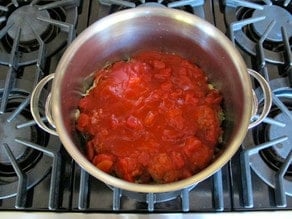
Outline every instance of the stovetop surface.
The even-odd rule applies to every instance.
[[[251,167],[252,206],[245,198],[249,195],[246,191],[245,182],[242,178],[243,172],[241,155],[250,145],[242,146],[232,160],[213,176],[198,184],[174,194],[137,194],[110,187],[90,176],[79,167],[71,158],[62,146],[58,138],[43,133],[33,124],[28,124],[32,119],[30,115],[22,116],[29,114],[29,110],[23,110],[26,112],[18,114],[20,121],[15,124],[7,123],[11,130],[17,129],[17,144],[20,149],[28,142],[29,145],[45,145],[52,153],[40,153],[26,152],[41,164],[33,163],[32,166],[37,168],[41,173],[40,180],[30,169],[27,174],[31,185],[22,199],[15,195],[17,189],[18,183],[17,178],[11,168],[0,172],[0,211],[66,212],[107,213],[186,213],[229,212],[249,212],[274,210],[283,211],[292,210],[292,195],[284,195],[285,206],[280,206],[273,187],[264,182]],[[54,19],[60,19],[56,32],[66,34],[60,34],[56,51],[50,48],[44,59],[39,58],[38,49],[30,48],[33,52],[26,51],[24,45],[21,53],[25,53],[22,57],[0,56],[0,93],[2,93],[2,102],[5,97],[5,88],[7,84],[7,74],[15,72],[10,93],[13,98],[7,97],[7,105],[0,108],[5,113],[0,114],[0,120],[5,116],[4,123],[29,96],[36,82],[45,75],[55,71],[58,61],[71,40],[88,26],[103,17],[111,13],[141,4],[142,1],[121,1],[123,6],[117,5],[116,1],[97,0],[87,1],[54,1],[61,3],[54,12],[53,1],[31,1],[44,7],[50,4],[47,10],[55,15]],[[233,38],[235,44],[242,55],[248,67],[264,73],[269,72],[269,80],[278,79],[284,80],[287,94],[283,96],[281,88],[276,97],[284,98],[290,108],[291,98],[291,91],[289,85],[289,58],[289,52],[285,52],[284,46],[277,41],[275,50],[264,44],[264,52],[269,56],[260,63],[253,53],[258,53],[260,46],[255,46],[245,38],[245,43],[250,44],[252,49],[237,45],[241,39],[241,29],[236,26],[236,21],[229,22],[235,18],[226,14],[236,12],[238,17],[243,17],[249,21],[251,17],[252,10],[262,10],[263,5],[269,5],[262,1],[213,1],[209,0],[201,1],[194,0],[191,5],[176,7],[199,16],[213,24],[228,36]],[[9,9],[28,5],[26,1],[14,1],[20,3],[15,5],[12,0],[7,10],[1,6],[8,5],[10,1],[5,1],[0,7],[0,28],[4,27],[5,20],[1,21],[1,13],[10,17]],[[8,158],[4,156],[7,146],[16,142],[12,141],[6,142],[6,138],[2,136],[0,161],[7,165]],[[270,1],[280,7],[288,9],[291,17],[291,3],[284,7],[285,1]],[[63,11],[68,11],[73,18],[62,18]],[[235,26],[235,33],[230,35],[230,28],[227,24]],[[37,136],[32,144],[31,139],[27,139],[28,135]],[[291,174],[284,177],[288,182],[292,183]],[[259,135],[260,131],[256,130],[248,135]],[[0,52],[6,49],[5,44],[1,44]],[[258,128],[270,131],[271,126]],[[263,144],[260,140],[251,144],[259,145]],[[15,29],[9,36],[17,36]],[[73,32],[69,32],[71,25],[75,27]],[[14,149],[11,153],[22,153]],[[170,1],[166,4],[175,4],[175,1]],[[291,33],[287,32],[290,39],[291,44]],[[59,180],[52,183],[54,177]],[[7,107],[12,112],[7,114]],[[236,11],[240,5],[243,9]],[[12,42],[10,53],[14,48]],[[48,16],[46,13],[38,16]],[[63,23],[70,24],[64,27]],[[31,57],[36,54],[36,58]],[[51,42],[55,40],[47,40]]]

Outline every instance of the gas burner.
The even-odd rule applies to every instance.
[[[288,140],[283,142],[279,143],[261,151],[260,150],[260,154],[265,162],[273,169],[276,171],[279,171],[281,167],[284,163],[291,149],[291,142]],[[280,128],[276,126],[264,125],[262,126],[268,126],[263,128],[267,129],[267,131],[266,135],[271,139],[275,139],[280,136],[287,136],[291,135],[292,131],[292,120],[288,118],[285,114],[278,109],[276,108],[277,109],[272,109],[271,114],[275,114],[276,115],[272,118],[277,121],[281,122],[287,126]],[[291,164],[286,173],[286,175],[292,177],[292,166]],[[292,105],[287,108],[291,111],[292,111]],[[285,104],[288,106],[289,103]],[[267,139],[268,140],[264,141],[265,142],[269,140]],[[263,143],[263,142],[259,142],[259,143]]]
[[[204,16],[200,7],[204,6],[204,0],[186,0],[188,1],[182,0],[133,0],[135,1],[127,0],[128,1],[120,0],[99,0],[100,4],[102,5],[109,6],[110,8],[110,13],[116,12],[125,9],[129,8],[142,7],[164,7],[175,8],[186,11],[187,12],[198,14],[200,16]]]
[[[276,187],[276,175],[280,170],[292,149],[291,147],[292,143],[290,138],[291,134],[292,120],[289,116],[275,105],[273,105],[268,117],[271,121],[262,124],[249,131],[243,144],[244,150],[250,150],[249,163],[254,172],[266,183],[270,186],[274,188]],[[270,85],[274,95],[284,104],[288,111],[292,112],[292,90],[288,85],[288,78],[280,78],[270,81]],[[292,166],[291,163],[284,175],[283,182],[284,192],[288,195],[292,196]],[[257,148],[257,145],[263,145],[266,144],[268,145],[259,150],[257,154],[252,151]],[[261,94],[259,90],[255,90],[260,100],[261,98]],[[276,140],[277,143],[269,145],[268,143]],[[277,139],[284,139],[278,141]]]
[[[275,21],[275,23],[273,27],[269,33],[268,34],[266,39],[270,41],[275,42],[283,41],[281,31],[281,27],[284,27],[290,37],[292,36],[292,18],[291,13],[287,10],[286,9],[276,5],[265,5],[262,10],[257,9],[253,12],[252,16],[253,18],[262,17],[266,17],[263,21],[259,22],[253,23],[253,28],[256,33],[259,37],[263,36],[264,32],[266,31],[268,27],[271,22]]]
[[[31,188],[43,179],[51,169],[53,160],[50,157],[46,156],[39,150],[34,149],[25,145],[21,142],[27,142],[30,144],[46,148],[49,150],[58,151],[60,146],[60,143],[57,137],[51,136],[43,131],[34,123],[28,106],[20,108],[20,107],[26,100],[29,94],[29,93],[25,91],[26,87],[29,86],[30,82],[23,80],[19,80],[15,83],[19,86],[11,91],[6,109],[4,113],[0,114],[0,199],[16,196],[19,180],[11,161],[4,146],[8,147],[12,153],[20,169],[27,176],[27,184],[24,188]],[[0,97],[3,90],[1,88],[4,82],[0,80]]]
[[[20,138],[24,138],[27,136],[32,136],[32,131],[34,130],[28,129],[17,129],[17,124],[22,124],[28,121],[27,120],[24,115],[19,115],[12,121],[8,121],[12,114],[11,112],[6,112],[8,113],[1,114],[0,119],[0,144],[3,145],[4,143],[10,146],[13,153],[16,159],[20,161],[22,168],[27,169],[32,164],[31,161],[36,161],[36,159],[34,158],[30,160],[27,159],[31,155],[31,151],[28,151],[26,147],[15,142],[15,138],[19,137]],[[11,167],[9,158],[6,155],[2,147],[0,149],[0,175],[9,175],[7,176],[14,175],[15,177],[15,174],[12,167]],[[10,102],[10,106],[8,106],[9,110],[13,110],[14,103]]]
[[[49,27],[49,24],[38,19],[38,17],[43,17],[49,20],[50,16],[49,11],[45,10],[39,10],[35,7],[30,5],[26,5],[21,7],[20,7],[13,11],[11,15],[8,17],[7,24],[10,27],[8,31],[8,35],[14,40],[16,40],[18,30],[19,28],[21,32],[20,34],[19,41],[23,43],[26,42],[35,41],[36,39],[36,35],[41,36],[43,36]]]
[[[233,39],[237,42],[239,46],[252,55],[257,55],[257,47],[262,37],[265,37],[263,43],[265,58],[265,60],[272,63],[283,64],[285,63],[285,50],[283,30],[289,39],[292,37],[292,4],[290,3],[287,5],[281,1],[271,1],[271,4],[265,4],[265,1],[255,1],[258,3],[246,1],[226,0],[225,3],[225,19]]]
[[[36,62],[39,57],[40,50],[46,49],[43,58],[48,57],[62,48],[66,43],[72,39],[73,32],[71,26],[76,25],[78,0],[66,1],[43,1],[45,0],[35,1],[30,1],[1,1],[0,6],[0,58],[0,64],[11,65],[11,54],[17,57],[17,65],[27,65]]]

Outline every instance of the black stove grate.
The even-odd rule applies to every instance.
[[[23,139],[16,139],[16,142],[44,153],[44,154],[52,159],[52,163],[51,180],[48,206],[49,210],[56,210],[58,206],[59,194],[60,172],[61,174],[61,159],[60,155],[58,151],[53,149],[43,147]],[[6,153],[14,168],[18,178],[18,182],[16,196],[15,208],[19,209],[23,209],[26,207],[27,191],[28,182],[28,178],[27,174],[22,171],[18,164],[16,159],[13,154],[8,145],[4,143],[3,146]]]
[[[43,131],[36,125],[30,113],[29,104],[32,90],[41,78],[55,70],[54,59],[58,58],[64,50],[72,41],[76,34],[75,26],[77,21],[77,13],[80,0],[45,1],[41,0],[32,1],[0,1],[0,8],[0,121],[0,153],[0,206],[5,209],[28,209],[37,206],[44,206],[44,199],[47,203],[45,209],[54,210],[60,208],[64,195],[60,189],[61,173],[66,159],[60,153],[61,144],[58,138]],[[43,195],[36,192],[38,187],[42,187]],[[40,105],[45,102],[45,96],[41,98]],[[47,90],[41,95],[48,95]],[[40,111],[44,116],[43,107]],[[50,176],[48,184],[46,180]]]
[[[174,8],[186,11],[187,12],[195,14],[200,17],[202,18],[206,18],[205,10],[204,8],[206,4],[207,3],[203,0],[153,0],[136,0],[132,1],[128,0],[99,0],[100,3],[102,7],[100,14],[103,16],[122,10],[131,8],[147,6],[154,7],[163,7]]]
[[[79,2],[78,0],[63,1],[46,1],[40,0],[38,1],[15,1],[20,3],[14,3],[10,1],[2,1],[0,4],[0,17],[2,18],[0,24],[0,46],[1,44],[0,61],[1,64],[11,65],[11,61],[14,60],[11,56],[17,58],[16,62],[18,66],[34,63],[38,60],[40,51],[44,53],[43,58],[47,57],[55,53],[66,44],[66,40],[70,42],[74,36],[74,25],[76,24],[77,10]]]
[[[54,191],[59,188],[57,179],[61,177],[54,176],[57,171],[56,169],[59,162],[56,157],[60,148],[60,143],[58,138],[49,135],[38,128],[33,120],[29,110],[25,103],[30,92],[26,91],[32,85],[28,81],[22,80],[19,80],[14,84],[18,87],[12,89],[9,95],[7,107],[4,113],[0,114],[0,118],[1,122],[0,127],[1,131],[0,150],[1,154],[0,159],[0,199],[7,199],[16,196],[15,205],[16,208],[26,208],[27,190],[32,188],[41,181],[50,171],[53,167],[52,176],[52,190],[50,196],[50,208],[56,206],[54,195],[59,193]],[[4,87],[3,89],[0,85],[0,94],[3,94]]]
[[[253,133],[256,133],[254,138],[262,137],[263,139],[258,142],[256,141],[255,146],[251,146],[244,144],[246,147],[243,151],[240,157],[241,159],[243,201],[243,206],[249,208],[254,207],[253,198],[253,192],[250,165],[266,183],[275,188],[275,205],[278,207],[287,207],[286,194],[291,195],[290,187],[292,185],[290,180],[285,179],[284,175],[287,171],[291,161],[289,149],[291,147],[289,144],[289,121],[292,120],[292,115],[290,110],[280,98],[281,95],[276,94],[278,88],[273,90],[272,99],[273,97],[273,103],[278,110],[276,115],[269,114],[269,117],[263,122],[269,124],[264,129],[264,133],[257,127]],[[253,8],[256,15],[263,15],[260,16],[234,22],[230,24],[230,35],[235,45],[235,40],[240,43],[235,37],[235,32],[243,30],[245,25],[258,24],[256,23],[263,20],[258,40],[254,42],[254,48],[257,61],[257,69],[265,78],[269,83],[270,77],[264,45],[266,41],[277,40],[272,38],[276,35],[279,36],[281,40],[285,45],[282,52],[285,55],[283,61],[284,69],[289,69],[291,61],[291,45],[290,47],[287,28],[283,25],[279,28],[275,30],[274,28],[279,19],[278,15],[272,18],[265,16],[264,13],[267,7],[277,14],[277,10],[281,7],[274,8],[272,1],[270,4],[264,6],[252,3],[245,3],[234,1],[237,2],[236,6]],[[273,147],[277,148],[280,143],[282,149],[277,149],[277,151],[286,151],[284,152],[278,152],[283,154],[284,161],[278,164],[278,169],[276,171],[275,176],[267,176],[270,171],[268,166],[267,170],[263,170],[264,163],[259,164],[259,159],[264,159],[265,150],[264,149]],[[275,164],[277,161],[270,156],[266,160],[266,162]],[[281,76],[285,76],[291,78],[291,72],[287,71],[282,73]],[[288,120],[279,121],[279,114],[284,116]],[[286,88],[288,99],[292,89]],[[228,8],[233,1],[227,1]],[[256,156],[256,158],[251,158],[252,156]],[[289,85],[284,86],[289,88]],[[291,14],[289,15],[292,20]],[[257,26],[253,28],[259,28]],[[288,5],[283,4],[287,7]]]
[[[163,203],[169,203],[169,209],[172,211],[187,212],[194,209],[194,203],[190,203],[190,194],[195,193],[196,187],[198,185],[193,185],[184,189],[172,192],[160,193],[137,193],[124,190],[110,186],[106,186],[110,189],[112,203],[111,204],[111,209],[116,212],[125,210],[122,203],[123,201],[123,197],[133,200],[138,203],[145,203],[145,205],[138,210],[140,211],[151,212],[155,212],[162,209],[156,208],[156,204]],[[223,211],[226,207],[224,204],[224,192],[222,175],[222,171],[220,170],[212,176],[212,186],[208,188],[208,193],[212,193],[212,207],[213,211]],[[89,211],[97,207],[93,200],[91,204],[90,197],[90,177],[87,172],[81,169],[80,180],[80,184],[78,198],[78,209],[84,211],[89,210]],[[171,201],[176,199],[180,199],[179,206],[176,202],[173,207]]]
[[[26,65],[34,64],[36,68],[31,79],[33,80],[32,89],[42,77],[44,75],[43,70],[45,66],[46,57],[54,53],[61,48],[65,44],[69,44],[73,39],[75,35],[75,29],[78,1],[74,0],[70,1],[61,1],[46,3],[46,1],[33,1],[24,3],[5,1],[1,3],[0,12],[1,19],[0,28],[0,65],[8,66],[7,73],[5,79],[4,91],[1,98],[0,113],[4,114],[7,103],[9,94],[14,85],[15,81],[19,75],[23,74],[21,66]],[[42,29],[46,26],[56,30],[52,30],[54,36],[43,36],[49,32]],[[29,96],[25,103],[21,107],[27,106],[29,101]],[[66,13],[64,20],[60,14],[63,14]],[[59,8],[63,6],[68,8]],[[40,6],[36,4],[40,2]],[[34,19],[31,18],[35,15]]]
[[[171,193],[146,193],[138,194],[116,188],[111,187],[92,177],[76,164],[60,145],[59,139],[44,133],[45,144],[33,141],[28,137],[19,135],[13,140],[7,143],[0,132],[0,162],[10,162],[10,173],[15,174],[8,179],[3,177],[0,170],[0,210],[8,210],[20,209],[35,211],[55,211],[117,213],[129,212],[133,213],[190,212],[210,212],[268,210],[285,210],[292,209],[292,199],[290,195],[291,185],[291,178],[288,173],[291,167],[291,151],[287,150],[276,172],[272,172],[274,185],[271,185],[257,175],[254,169],[253,160],[261,160],[264,164],[261,153],[255,153],[265,148],[273,147],[277,143],[291,145],[288,141],[289,137],[284,134],[264,142],[250,142],[249,138],[259,134],[263,128],[269,130],[271,125],[276,125],[278,129],[285,127],[286,123],[270,114],[261,127],[250,131],[243,146],[230,162],[215,174],[204,181],[185,189]],[[291,13],[291,1],[252,1],[230,0],[218,1],[204,0],[184,0],[180,1],[168,0],[146,1],[106,0],[96,0],[86,1],[70,0],[48,1],[39,0],[25,1],[9,1],[3,0],[0,5],[0,118],[4,118],[4,113],[9,113],[3,121],[7,124],[11,121],[16,124],[15,130],[36,129],[36,124],[30,117],[24,120],[16,121],[28,109],[31,92],[36,83],[44,76],[54,71],[66,45],[70,44],[74,37],[92,23],[100,18],[117,11],[145,5],[169,7],[187,11],[201,17],[213,24],[226,33],[240,50],[248,66],[259,71],[272,84],[281,84],[281,88],[276,89],[273,96],[274,107],[285,115],[291,115],[287,102],[291,101],[291,31],[285,26],[281,28],[280,40],[269,33],[277,27],[277,22],[269,21],[260,29],[251,25],[254,21],[259,24],[264,20],[264,16],[260,14],[252,17],[253,10],[263,11],[265,7],[276,6]],[[37,8],[37,12],[46,11],[39,14],[36,20],[44,24],[45,30],[41,28],[31,32],[36,38],[22,36],[21,27],[11,29],[11,24],[8,18],[15,11],[24,6]],[[13,143],[41,154],[41,161],[32,166],[43,174],[39,179],[35,179],[35,171],[28,171],[19,164],[18,157],[13,148]],[[13,109],[8,111],[11,98],[20,92],[22,96]],[[53,26],[51,33],[58,33],[57,37],[46,37],[42,34]],[[33,41],[34,45],[27,49],[26,45],[27,41]],[[247,36],[243,34],[252,30],[254,33]],[[7,187],[14,192],[5,193]],[[261,99],[260,91],[256,91],[257,95]],[[266,163],[263,168],[271,168]],[[270,46],[268,41],[275,41]],[[12,182],[4,184],[11,179]],[[238,46],[243,41],[243,46]],[[47,167],[44,171],[41,167]],[[57,44],[52,47],[53,42]]]
[[[252,55],[256,55],[257,51],[256,52],[258,42],[260,41],[265,54],[264,59],[273,63],[283,64],[285,61],[283,53],[285,53],[285,41],[284,37],[291,38],[292,34],[292,15],[291,17],[292,5],[287,1],[267,1],[269,2],[261,1],[249,1],[228,0],[224,1],[224,10],[225,18],[229,31],[230,39],[237,42],[239,46]],[[282,36],[281,31],[286,32]],[[263,38],[268,40],[263,41]]]

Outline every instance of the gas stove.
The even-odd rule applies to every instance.
[[[238,0],[160,0],[154,1],[140,0],[61,0],[57,1],[37,0],[21,0],[5,1],[0,2],[0,212],[1,218],[13,215],[25,216],[24,211],[43,218],[60,217],[64,214],[73,217],[110,216],[114,218],[129,216],[143,218],[147,214],[168,218],[180,215],[184,217],[234,216],[238,217],[242,213],[266,213],[275,212],[284,216],[292,213],[292,145],[291,138],[292,116],[291,112],[292,104],[292,57],[291,53],[292,25],[292,2],[285,0],[246,1]],[[29,106],[32,90],[43,77],[54,72],[61,56],[77,35],[94,22],[110,14],[136,7],[167,7],[179,9],[197,15],[214,25],[229,37],[244,58],[246,65],[262,74],[269,83],[273,91],[273,104],[269,114],[262,124],[250,130],[240,148],[231,161],[215,174],[202,182],[178,191],[166,193],[136,193],[109,186],[92,177],[75,163],[65,150],[58,138],[40,129],[34,121]],[[40,113],[44,122],[47,123],[45,112],[46,97],[51,89],[47,87],[40,99]],[[262,92],[254,82],[255,92],[258,98],[260,111],[264,100]]]

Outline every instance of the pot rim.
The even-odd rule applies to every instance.
[[[252,87],[249,76],[247,72],[247,68],[241,56],[229,39],[224,34],[211,24],[192,14],[180,10],[167,8],[160,8],[144,7],[142,8],[137,8],[127,9],[107,16],[99,20],[83,31],[72,43],[67,49],[61,59],[57,67],[55,76],[52,87],[52,112],[57,132],[65,148],[75,161],[85,170],[93,176],[107,184],[123,189],[135,192],[154,193],[159,193],[179,190],[198,183],[204,180],[219,170],[229,161],[239,148],[247,132],[252,112],[251,106],[243,106],[245,114],[242,120],[242,127],[239,135],[232,139],[230,143],[223,153],[219,156],[208,166],[194,175],[190,177],[176,182],[164,184],[140,184],[128,182],[108,174],[95,167],[78,148],[74,143],[67,132],[64,124],[62,120],[57,118],[62,118],[61,108],[62,100],[58,88],[61,86],[66,66],[78,49],[80,44],[82,44],[95,34],[95,32],[105,29],[113,24],[135,18],[135,17],[157,15],[182,20],[192,25],[199,23],[204,26],[204,31],[211,35],[222,38],[224,38],[225,49],[230,51],[237,61],[235,64],[239,70],[247,73],[239,75],[242,77],[242,81],[246,81],[245,88],[251,91],[246,96],[248,102],[252,103]]]

